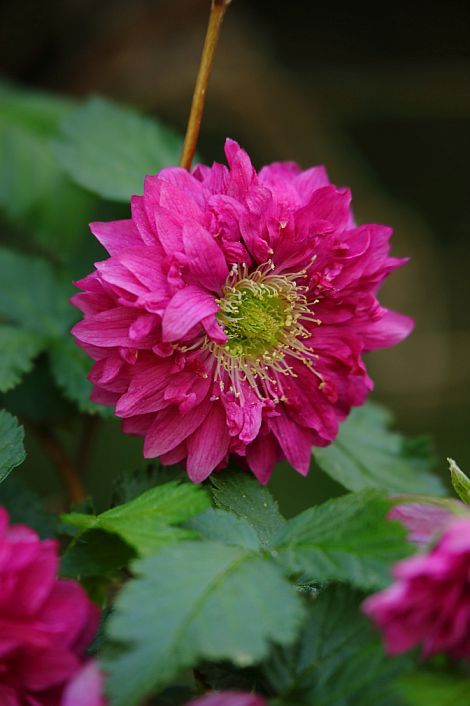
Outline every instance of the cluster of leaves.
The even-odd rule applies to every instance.
[[[315,473],[324,472],[344,487],[345,494],[285,520],[269,491],[243,472],[232,470],[217,476],[203,488],[183,481],[175,470],[150,469],[123,477],[116,485],[112,504],[98,513],[91,500],[59,517],[46,511],[44,503],[11,472],[24,461],[23,430],[11,412],[27,425],[57,430],[71,419],[107,414],[104,409],[89,401],[88,362],[67,334],[75,315],[68,303],[73,280],[86,273],[90,262],[101,257],[99,247],[86,233],[86,221],[126,216],[119,203],[141,191],[143,175],[177,161],[181,140],[157,122],[97,98],[80,105],[43,95],[33,95],[5,86],[0,91],[0,215],[6,243],[0,250],[0,408],[0,490],[0,505],[6,506],[13,521],[29,524],[43,537],[58,536],[62,541],[61,575],[79,580],[103,607],[103,628],[93,647],[106,671],[110,706],[135,706],[158,693],[158,703],[178,705],[188,700],[199,688],[256,690],[274,706],[373,706],[463,706],[467,703],[464,675],[443,665],[431,672],[421,670],[414,657],[391,660],[384,655],[379,639],[359,609],[364,596],[388,584],[393,563],[413,552],[401,526],[387,519],[392,494],[441,495],[444,489],[432,472],[427,445],[391,431],[389,414],[373,404],[352,413],[332,446],[314,451]]]
[[[94,646],[108,675],[107,686],[111,706],[135,706],[158,691],[164,703],[181,704],[193,694],[196,686],[253,690],[265,695],[273,706],[338,706],[383,704],[393,706],[429,706],[429,694],[440,690],[450,697],[435,704],[465,706],[465,676],[444,670],[428,673],[416,666],[414,658],[389,659],[384,655],[380,640],[359,609],[364,596],[387,585],[391,565],[413,552],[401,525],[386,519],[391,503],[383,489],[363,488],[309,509],[286,521],[268,490],[242,471],[229,471],[215,477],[207,488],[169,477],[161,468],[124,476],[116,485],[112,507],[96,515],[89,504],[61,516],[59,523],[28,497],[26,513],[22,490],[8,482],[0,486],[0,502],[12,511],[14,519],[29,523],[45,536],[55,533],[65,538],[61,574],[81,581],[103,605],[105,618],[102,635]],[[0,416],[2,435],[0,466],[2,478],[24,459],[23,431],[5,410]],[[366,437],[354,418],[347,425],[349,456],[361,460],[365,479],[374,471],[363,455]],[[398,437],[380,426],[385,446]],[[197,678],[194,685],[186,674],[190,667]],[[401,463],[408,459],[408,450],[402,448]],[[400,454],[389,452],[398,464]]]

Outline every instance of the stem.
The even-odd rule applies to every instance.
[[[42,426],[35,426],[34,429],[37,436],[43,447],[56,467],[60,475],[67,492],[69,502],[71,505],[80,503],[85,499],[86,495],[79,473],[60,442],[50,430]]]
[[[208,83],[212,67],[215,52],[223,18],[231,0],[212,0],[210,16],[194,91],[180,163],[180,167],[190,170],[196,148],[203,114]]]

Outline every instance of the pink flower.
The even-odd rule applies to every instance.
[[[394,569],[395,583],[385,590],[368,598],[364,604],[364,610],[384,633],[387,649],[392,654],[401,653],[421,643],[425,657],[440,652],[446,652],[455,657],[470,658],[470,519],[456,519],[449,524],[437,545],[428,554],[410,558],[398,563]]]
[[[106,706],[106,701],[103,695],[104,691],[103,676],[96,662],[91,659],[75,676],[65,689],[61,703],[61,706]]]
[[[420,545],[425,545],[429,543],[440,535],[447,525],[455,517],[449,506],[449,509],[441,506],[430,504],[410,502],[405,502],[394,506],[388,516],[390,520],[396,520],[401,522],[409,531],[408,540]],[[461,507],[466,507],[461,503],[455,500],[454,504],[456,508]]]
[[[239,692],[221,692],[219,693],[211,693],[190,702],[187,706],[267,706],[266,701],[262,698],[254,694]]]
[[[82,588],[75,581],[57,580],[58,554],[57,542],[50,540],[41,541],[33,530],[23,525],[9,526],[7,513],[0,507],[0,705],[9,706],[59,706],[66,686],[80,670],[85,661],[85,649],[93,637],[98,623],[98,609],[90,602]],[[83,700],[79,706],[99,706],[99,702]]]
[[[94,401],[114,406],[126,432],[145,436],[144,457],[160,457],[165,465],[185,461],[189,477],[197,483],[226,464],[230,453],[242,458],[260,481],[266,484],[277,460],[285,458],[302,475],[308,472],[312,446],[326,446],[337,436],[338,426],[354,405],[362,405],[372,386],[362,359],[363,353],[397,343],[407,336],[413,325],[409,318],[381,307],[375,295],[383,279],[406,261],[388,257],[391,229],[380,225],[356,226],[350,209],[350,191],[330,184],[323,166],[303,171],[294,163],[274,163],[256,173],[247,154],[229,139],[225,149],[229,168],[219,164],[196,167],[192,174],[173,166],[145,179],[144,195],[131,198],[132,219],[91,225],[91,230],[111,256],[96,265],[96,270],[77,284],[83,291],[72,300],[85,316],[72,330],[78,342],[96,362],[90,375]]]

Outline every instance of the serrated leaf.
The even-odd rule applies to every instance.
[[[470,677],[456,673],[429,672],[423,671],[409,675],[400,681],[400,690],[405,699],[407,706],[468,706],[470,691]]]
[[[102,530],[91,530],[84,533],[70,544],[61,558],[60,574],[64,576],[80,580],[87,577],[102,577],[111,575],[128,564],[135,557],[135,553],[128,544],[115,534],[110,534]]]
[[[357,491],[369,487],[380,488],[394,494],[403,493],[440,495],[444,494],[443,486],[439,478],[430,472],[431,460],[422,440],[408,440],[398,433],[389,431],[391,416],[385,409],[377,405],[370,403],[352,411],[348,419],[341,427],[336,441],[328,447],[314,449],[313,456],[322,470],[347,489]]]
[[[204,511],[210,504],[207,494],[202,487],[188,483],[181,484],[173,482],[150,489],[137,498],[98,515],[92,515],[77,513],[69,513],[61,517],[63,521],[82,530],[100,529],[117,534],[132,546],[140,554],[150,553],[160,546],[194,537],[194,532],[175,526]]]
[[[154,174],[164,167],[178,164],[182,143],[181,139],[171,130],[160,123],[145,117],[130,109],[100,98],[93,98],[69,115],[62,124],[63,137],[56,145],[57,154],[63,167],[74,181],[92,192],[109,199],[128,202],[132,195],[142,193],[144,176]]]
[[[302,603],[295,591],[283,577],[275,563],[246,549],[209,542],[185,542],[162,550],[132,566],[137,578],[128,583],[116,601],[115,612],[109,621],[108,636],[116,645],[105,658],[105,668],[108,673],[107,690],[113,706],[134,706],[153,690],[167,683],[181,669],[194,665],[203,659],[218,660],[228,659],[241,666],[247,666],[260,660],[266,655],[271,642],[285,644],[294,640],[303,612]]]
[[[23,462],[25,458],[25,453],[23,441],[24,437],[24,432],[23,427],[19,426],[16,418],[4,410],[0,410],[0,483],[7,477],[12,470]]]
[[[49,351],[51,371],[56,383],[62,390],[66,398],[72,402],[76,403],[80,411],[92,414],[98,414],[103,417],[113,417],[113,411],[111,407],[93,403],[90,398],[93,387],[91,382],[87,378],[91,365],[90,360],[83,350],[77,346],[70,335],[56,340]]]
[[[310,603],[308,615],[300,639],[293,648],[277,649],[265,667],[264,671],[278,697],[275,704],[317,706],[402,706],[396,686],[396,678],[410,669],[410,658],[391,659],[385,656],[378,636],[360,611],[361,595],[343,587],[331,587]]]
[[[389,570],[393,563],[411,553],[411,548],[405,540],[406,530],[398,523],[386,519],[390,504],[379,491],[367,490],[357,493],[351,493],[307,510],[287,522],[273,538],[271,546],[281,564],[291,573],[304,573],[309,581],[321,582],[332,581],[343,581],[362,588],[381,588],[390,581]]]
[[[220,543],[245,547],[251,549],[256,550],[260,548],[260,540],[254,528],[246,521],[232,513],[218,509],[209,508],[208,510],[187,522],[185,526],[195,531],[206,539],[216,541]]]
[[[4,325],[0,325],[0,392],[6,392],[14,387],[20,382],[23,375],[32,369],[33,361],[43,347],[43,341],[37,334],[31,333],[12,326]]]
[[[212,493],[215,504],[220,508],[232,512],[250,524],[256,532],[262,544],[266,545],[275,531],[281,527],[285,521],[279,510],[278,505],[266,487],[262,486],[259,482],[246,473],[238,472],[226,472],[219,476],[211,476]]]
[[[186,480],[186,474],[182,469],[178,469],[174,467],[164,467],[152,462],[142,469],[128,473],[123,474],[115,480],[113,491],[113,504],[123,504],[136,498],[149,489],[158,485],[162,485],[172,481],[181,481]]]
[[[75,315],[68,302],[69,286],[61,282],[47,261],[39,258],[28,257],[0,247],[0,317],[4,317],[8,321],[16,323],[27,330],[37,334],[45,339],[61,336],[69,327]]]
[[[56,516],[46,511],[39,497],[34,493],[13,474],[6,479],[6,481],[0,484],[0,505],[6,508],[9,514],[11,523],[16,524],[25,524],[32,528],[38,533],[41,538],[46,538],[53,537],[56,532],[57,520]]]

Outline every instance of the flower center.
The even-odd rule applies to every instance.
[[[238,356],[258,357],[273,349],[283,340],[292,320],[293,305],[291,293],[280,287],[271,286],[248,279],[244,279],[232,286],[226,289],[224,298],[219,301],[220,311],[218,317],[219,322],[224,328],[228,341],[225,347],[229,355]]]
[[[307,275],[305,271],[288,274],[275,274],[273,263],[269,261],[250,273],[245,265],[240,266],[234,265],[226,283],[222,297],[217,302],[220,308],[217,317],[228,339],[223,346],[207,338],[204,347],[209,349],[217,360],[216,379],[220,379],[223,390],[223,370],[231,381],[230,389],[238,397],[241,393],[241,383],[246,380],[261,398],[269,398],[277,402],[283,397],[282,375],[296,376],[289,358],[296,358],[316,374],[313,365],[316,356],[311,348],[305,345],[304,340],[311,337],[311,333],[305,326],[306,321],[320,324],[310,306],[318,302],[308,303],[306,295],[308,287],[298,285],[297,280]]]

